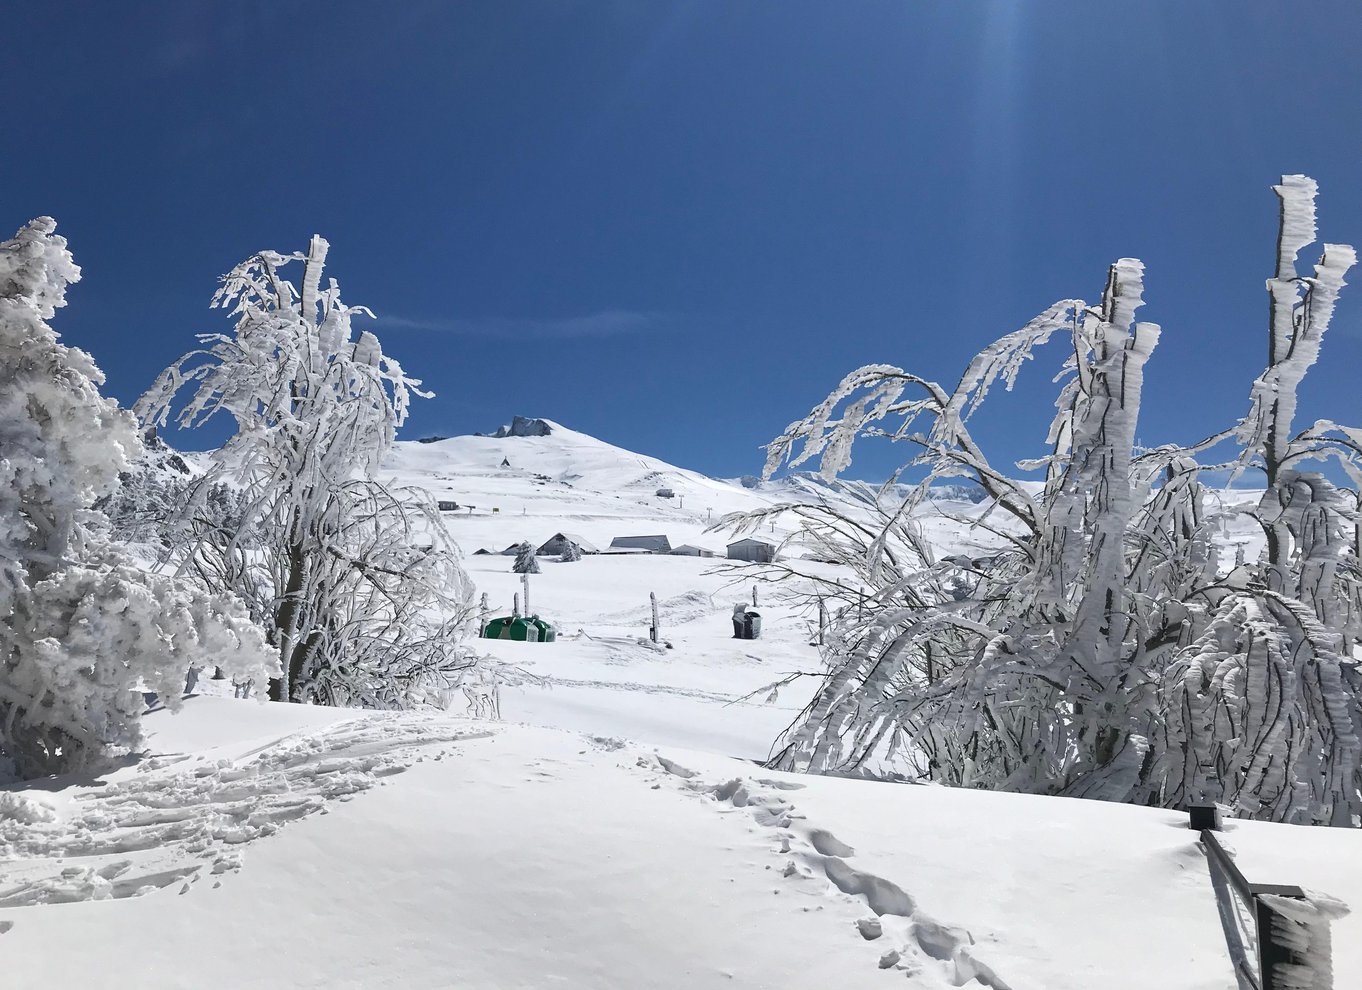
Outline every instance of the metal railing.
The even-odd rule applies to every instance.
[[[1203,806],[1192,809],[1192,827],[1200,829],[1201,843],[1213,872],[1213,884],[1218,879],[1217,894],[1230,951],[1241,985],[1256,990],[1284,990],[1278,974],[1283,966],[1309,965],[1298,939],[1286,939],[1280,915],[1263,896],[1271,896],[1305,900],[1306,895],[1300,886],[1252,883],[1244,875],[1214,833],[1219,826],[1218,812]],[[1244,923],[1220,895],[1222,888],[1228,888],[1239,897],[1251,916],[1251,924]],[[1238,938],[1238,928],[1242,928],[1252,941],[1251,949]],[[1332,967],[1317,967],[1326,973]]]

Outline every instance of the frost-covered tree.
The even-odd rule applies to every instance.
[[[149,547],[153,553],[176,542],[175,532],[178,528],[210,526],[237,532],[242,530],[245,498],[240,490],[222,482],[210,483],[203,492],[199,492],[199,472],[194,471],[180,455],[150,430],[144,435],[142,453],[129,471],[120,473],[117,488],[95,504],[108,518],[112,535],[118,540]]]
[[[81,274],[50,218],[37,218],[0,246],[0,749],[25,777],[82,769],[99,762],[113,750],[137,747],[143,689],[158,692],[169,707],[177,709],[189,667],[216,663],[236,676],[263,677],[274,667],[259,630],[231,596],[207,594],[171,577],[147,573],[106,537],[107,521],[92,504],[110,491],[141,449],[134,419],[98,393],[104,377],[86,352],[63,345],[47,322],[65,302],[65,290]]]
[[[1311,459],[1334,458],[1356,484],[1362,473],[1362,431],[1323,421],[1299,431],[1292,422],[1298,390],[1318,351],[1354,251],[1328,244],[1311,276],[1296,274],[1295,255],[1315,238],[1314,182],[1289,175],[1275,189],[1281,203],[1281,233],[1271,293],[1270,362],[1253,387],[1250,413],[1237,426],[1191,447],[1137,448],[1135,438],[1146,365],[1160,330],[1135,318],[1143,293],[1143,266],[1129,258],[1112,265],[1100,304],[1065,299],[976,356],[953,391],[891,366],[870,366],[851,373],[825,401],[771,444],[767,471],[819,457],[828,478],[845,468],[857,436],[887,436],[920,449],[911,464],[925,475],[904,501],[857,516],[827,505],[793,507],[813,556],[849,566],[853,580],[800,572],[797,562],[774,568],[778,576],[835,609],[824,652],[828,670],[814,699],[777,745],[772,763],[788,769],[864,771],[896,758],[945,783],[1176,806],[1196,799],[1228,802],[1244,817],[1349,825],[1359,817],[1359,604],[1359,496],[1304,468]],[[1045,470],[1043,484],[1025,483],[993,465],[968,429],[970,415],[998,383],[1010,389],[1025,360],[1052,338],[1063,338],[1067,354],[1047,456],[1021,467]],[[1201,481],[1205,453],[1230,442],[1240,446],[1230,465],[1263,470],[1267,490],[1251,514],[1263,528],[1267,548],[1257,561],[1222,565],[1215,536],[1225,516]],[[962,522],[992,535],[993,551],[939,558],[912,518],[938,480],[969,478],[988,494],[987,511]],[[752,529],[770,512],[729,520]]]
[[[514,573],[529,574],[535,574],[540,573],[535,547],[530,542],[524,542],[517,546],[516,555],[512,569]]]
[[[560,562],[576,562],[581,560],[583,556],[580,546],[568,539],[564,544],[560,557]]]
[[[260,252],[227,273],[212,303],[237,319],[232,332],[200,335],[201,346],[170,366],[136,407],[145,424],[164,425],[179,394],[191,393],[174,417],[181,427],[196,427],[220,412],[233,420],[237,431],[217,453],[195,497],[206,497],[211,483],[228,478],[242,494],[241,527],[198,526],[187,529],[175,555],[179,567],[212,587],[229,587],[246,600],[279,656],[283,677],[270,685],[272,698],[346,706],[394,708],[445,698],[473,663],[461,640],[473,611],[472,588],[434,502],[424,492],[387,487],[374,477],[414,396],[427,396],[367,330],[355,335],[351,320],[370,311],[342,303],[336,281],[321,284],[328,243],[314,236],[306,255]],[[281,270],[297,260],[304,264],[298,286],[287,280]]]

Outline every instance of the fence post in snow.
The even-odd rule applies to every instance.
[[[480,601],[480,613],[485,616],[489,610],[489,600],[487,592],[483,592]]]
[[[518,617],[521,615],[520,604],[520,597],[519,593],[513,594],[513,616]]]
[[[826,629],[828,622],[828,615],[825,602],[820,596],[819,603],[818,645],[822,646],[825,645],[825,639]]]
[[[758,590],[755,584],[752,589],[752,603],[754,608],[758,606]]]
[[[655,643],[659,641],[660,633],[660,623],[656,595],[655,593],[650,593],[651,615],[650,640]]]
[[[526,615],[531,614],[530,596],[529,589],[529,573],[521,573],[521,578],[524,590],[524,606]]]

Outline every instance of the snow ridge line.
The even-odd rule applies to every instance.
[[[775,831],[777,842],[772,851],[784,859],[781,876],[815,891],[820,876],[830,884],[825,893],[862,901],[874,914],[857,920],[855,928],[863,939],[873,941],[883,938],[894,944],[879,955],[878,966],[950,987],[974,986],[1000,990],[1011,990],[1010,986],[976,954],[974,936],[965,928],[941,923],[919,909],[913,897],[898,884],[847,863],[856,850],[826,830],[810,824],[783,793],[803,789],[805,784],[773,778],[736,777],[719,783],[703,780],[699,774],[662,755],[650,752],[637,757],[636,766],[678,780],[679,789],[725,807],[723,811],[744,809],[758,826]]]
[[[287,824],[317,813],[327,814],[335,801],[344,802],[425,759],[428,749],[439,746],[432,758],[442,760],[449,744],[492,736],[495,732],[452,726],[447,714],[373,713],[314,732],[286,737],[253,754],[233,760],[164,756],[144,761],[133,776],[79,794],[65,815],[36,792],[0,792],[0,909],[137,896],[181,882],[181,894],[203,877],[241,869],[241,846],[271,835]],[[81,865],[67,865],[67,857],[78,857]],[[0,921],[0,933],[13,925]]]

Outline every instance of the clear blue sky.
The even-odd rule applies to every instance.
[[[109,391],[128,404],[201,332],[228,326],[207,304],[219,275],[257,249],[300,250],[315,231],[332,241],[331,268],[349,302],[372,307],[383,344],[439,394],[416,408],[404,436],[489,430],[517,413],[546,416],[613,442],[721,476],[756,472],[764,444],[862,362],[896,363],[951,384],[973,352],[1062,296],[1098,297],[1109,261],[1138,256],[1148,265],[1145,317],[1165,327],[1149,376],[1143,441],[1192,440],[1243,413],[1250,379],[1261,366],[1277,205],[1268,187],[1281,172],[1309,172],[1321,182],[1322,237],[1362,245],[1362,6],[1354,2],[949,3],[716,0],[709,2],[267,2],[48,3],[9,4],[0,43],[7,82],[0,175],[0,237],[37,214],[55,215],[86,275],[55,325],[106,369]],[[1361,422],[1362,283],[1347,290],[1304,414]],[[977,431],[1000,462],[1041,452],[1052,368],[1036,366],[1028,387],[994,400]],[[865,451],[850,473],[874,478],[899,458]],[[171,442],[201,448],[218,438],[178,433]]]

